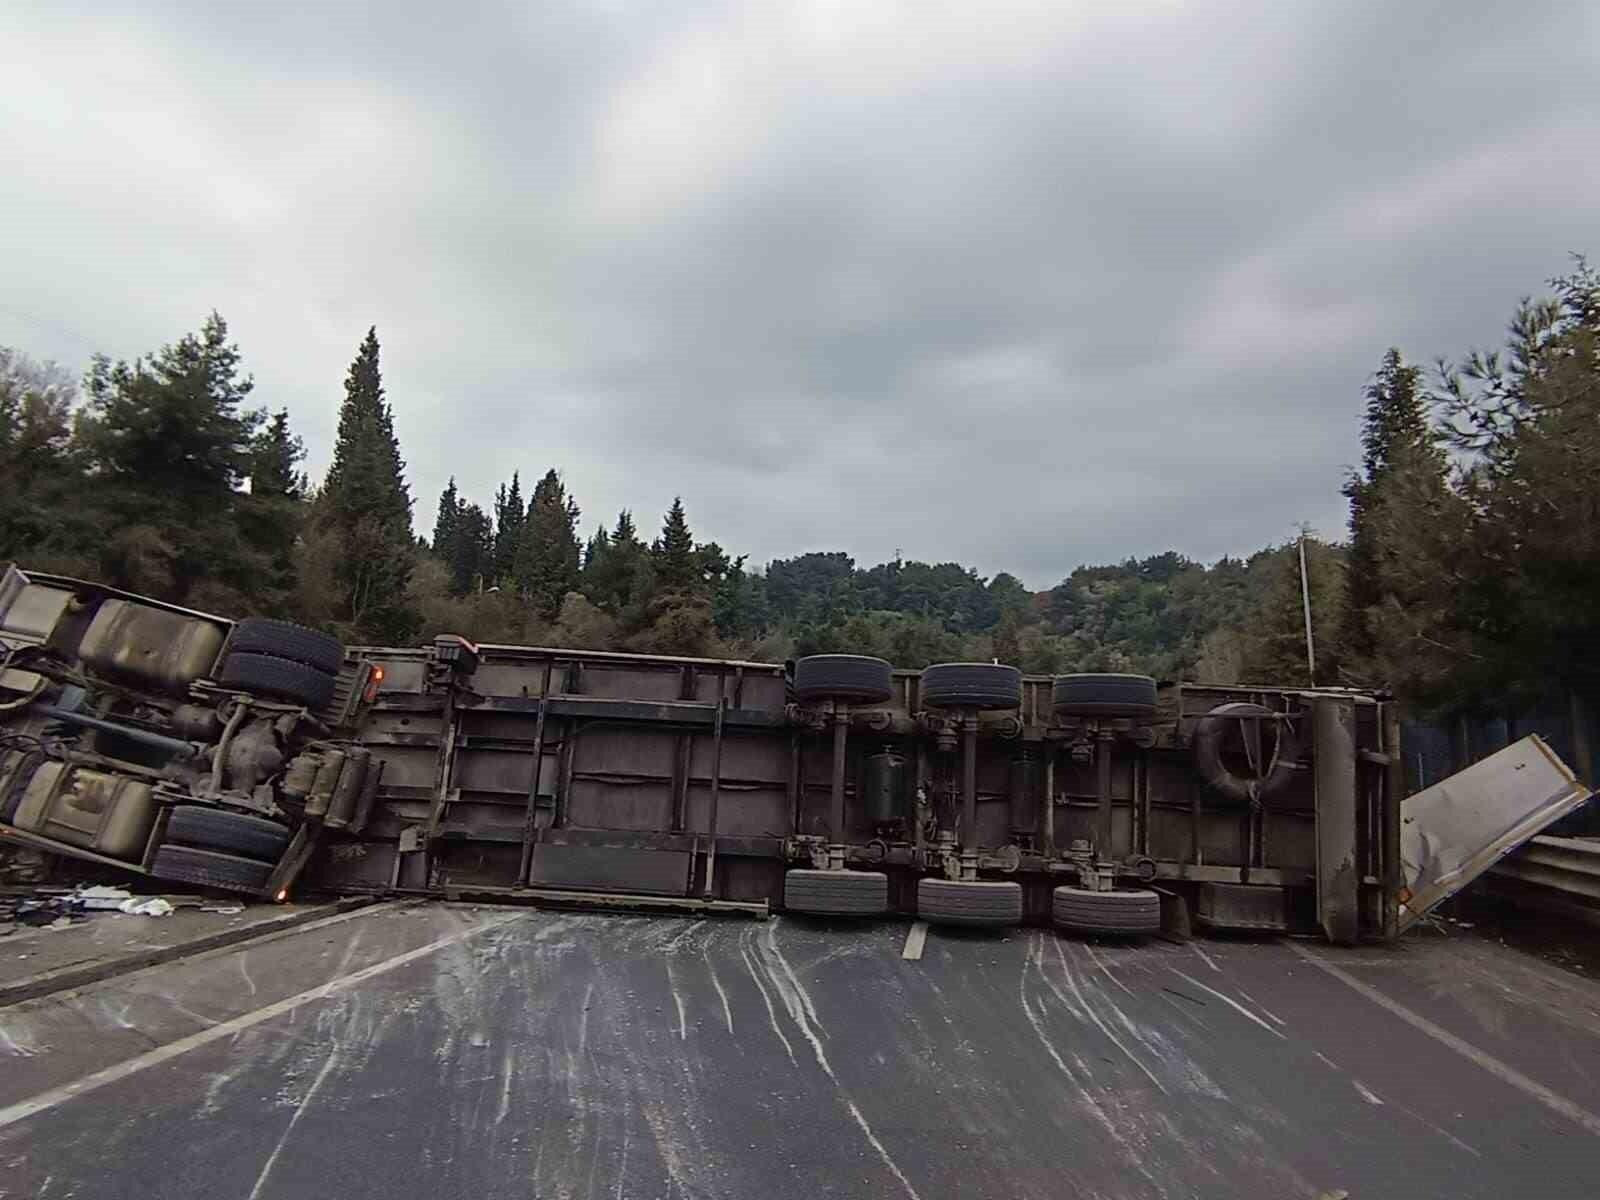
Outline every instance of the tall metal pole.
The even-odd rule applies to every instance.
[[[1308,528],[1302,524],[1299,541],[1299,564],[1302,592],[1308,679],[1311,686],[1316,687],[1313,631],[1305,543]]]

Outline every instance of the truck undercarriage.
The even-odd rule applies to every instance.
[[[1343,690],[1165,685],[1134,675],[1025,676],[1001,664],[961,663],[900,672],[878,659],[826,654],[783,665],[468,643],[447,635],[420,649],[344,648],[325,636],[274,620],[226,621],[88,583],[9,569],[0,588],[0,637],[7,646],[0,698],[0,845],[23,846],[172,880],[280,898],[298,889],[752,913],[905,914],[948,925],[1036,924],[1135,935],[1188,927],[1321,931],[1337,942],[1394,936],[1402,908],[1396,720],[1378,696]]]

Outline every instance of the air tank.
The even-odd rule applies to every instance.
[[[886,747],[877,753],[868,756],[863,760],[861,798],[863,816],[869,824],[876,826],[889,824],[902,818],[906,779],[906,759],[892,748]]]
[[[1038,799],[1043,787],[1043,764],[1035,753],[1030,750],[1019,753],[1010,763],[1008,792],[1010,809],[1010,827],[1013,832],[1031,835],[1036,832],[1038,823]]]

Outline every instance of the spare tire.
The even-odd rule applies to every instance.
[[[270,864],[251,859],[174,845],[162,845],[156,851],[151,867],[151,874],[156,878],[245,893],[259,893],[265,886],[273,868]]]
[[[196,805],[180,805],[173,809],[166,830],[165,841],[193,847],[216,850],[276,864],[289,843],[289,830],[281,824],[264,818]]]
[[[269,655],[239,652],[228,655],[219,674],[219,683],[225,687],[258,693],[264,696],[301,703],[311,708],[323,708],[333,699],[336,683],[335,676],[312,666]]]
[[[336,676],[343,666],[344,648],[338,640],[328,635],[293,623],[265,618],[246,618],[236,624],[228,642],[228,652],[262,654],[311,666]]]
[[[1275,717],[1280,715],[1261,705],[1245,702],[1219,704],[1199,720],[1194,729],[1191,746],[1197,772],[1218,793],[1236,801],[1250,802],[1253,784],[1256,799],[1263,799],[1287,786],[1298,766],[1301,746],[1287,722],[1275,721],[1277,728],[1276,760],[1272,770],[1264,779],[1254,780],[1234,773],[1223,760],[1224,743],[1230,732],[1240,725],[1240,717]]]
[[[859,704],[876,704],[889,700],[893,694],[892,667],[887,661],[876,657],[838,654],[803,656],[794,666],[794,689],[797,697],[803,702],[837,699]]]
[[[1118,888],[1106,891],[1095,891],[1064,884],[1052,890],[1052,919],[1059,927],[1080,932],[1132,936],[1140,936],[1158,932],[1161,925],[1159,894],[1150,889]]]
[[[918,881],[917,916],[932,923],[977,926],[1006,926],[1020,923],[1022,916],[1022,889],[1019,883],[1003,881],[967,880],[958,881],[928,877]]]
[[[1060,715],[1077,717],[1136,718],[1151,718],[1156,714],[1157,682],[1149,676],[1129,674],[1084,673],[1061,676],[1054,680],[1052,695],[1053,708]]]
[[[888,878],[883,872],[839,870],[794,869],[786,873],[784,883],[784,910],[823,915],[877,915],[888,911]]]
[[[1022,677],[1019,669],[1008,665],[977,663],[945,663],[925,667],[921,677],[921,701],[924,707],[938,709],[954,709],[958,708],[992,710],[1021,707]]]

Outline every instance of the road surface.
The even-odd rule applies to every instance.
[[[1127,1197],[1574,1198],[1600,1195],[1600,986],[1497,945],[1463,938],[1412,939],[1395,948],[1342,951],[1300,940],[1092,945],[1034,929],[996,935],[931,932],[919,959],[902,957],[910,926],[573,914],[436,905],[383,905],[277,937],[0,1010],[0,1196],[222,1200],[550,1198]]]

